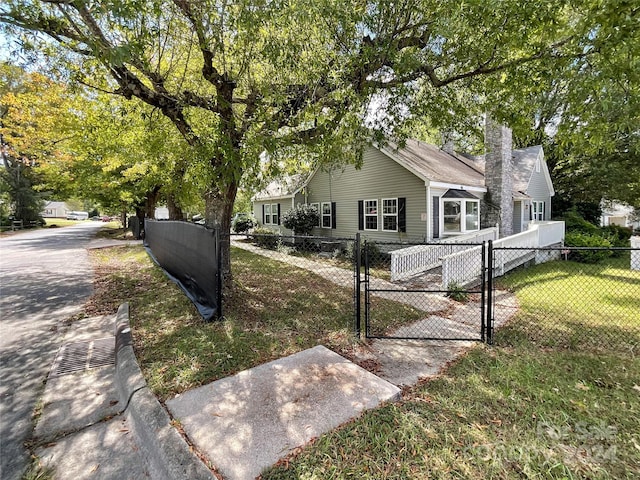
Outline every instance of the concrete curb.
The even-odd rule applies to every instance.
[[[213,474],[197,456],[193,454],[190,447],[175,428],[171,426],[171,421],[168,414],[147,386],[134,354],[131,342],[131,335],[129,321],[129,304],[125,303],[119,307],[116,319],[116,370],[115,381],[120,400],[125,407],[125,413],[132,426],[141,455],[144,460],[152,478],[182,480],[211,480],[216,478]]]

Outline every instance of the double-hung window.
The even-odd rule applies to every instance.
[[[543,221],[544,219],[544,202],[542,201],[533,201],[532,204],[532,220],[537,221]]]
[[[321,215],[322,228],[331,228],[332,226],[331,222],[332,212],[331,207],[331,202],[322,202],[321,207],[322,208]]]
[[[278,204],[264,204],[264,218],[263,223],[269,225],[278,225]]]
[[[382,231],[390,231],[394,232],[398,230],[398,201],[397,197],[392,199],[382,199]]]
[[[377,199],[373,200],[364,200],[364,230],[378,230],[378,200]]]
[[[265,204],[264,207],[264,224],[271,224],[271,204]]]

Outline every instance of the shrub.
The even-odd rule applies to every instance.
[[[575,209],[565,212],[563,218],[567,232],[576,232],[589,234],[593,235],[597,235],[599,232],[599,227],[592,223],[584,219]]]
[[[252,240],[259,246],[265,248],[272,249],[276,249],[279,239],[280,235],[276,232],[267,228],[263,227],[258,227],[253,230],[252,235]]]
[[[285,228],[292,230],[297,235],[308,235],[312,232],[313,228],[317,226],[319,221],[319,213],[315,207],[307,204],[299,204],[293,209],[285,213],[282,218],[282,222]]]
[[[390,254],[382,251],[377,243],[371,241],[367,241],[366,245],[361,249],[361,261],[364,266],[365,259],[365,252],[368,256],[369,266],[375,268],[385,268],[389,266],[390,262]]]
[[[468,292],[464,290],[462,286],[454,281],[452,281],[448,284],[446,296],[450,298],[455,301],[462,302],[466,302],[468,299]]]
[[[612,244],[609,240],[598,235],[576,232],[568,232],[565,237],[565,246],[570,247],[581,247],[592,248],[593,250],[571,250],[567,259],[585,263],[596,263],[612,255],[612,250],[595,250],[598,249],[611,248]]]
[[[234,220],[232,227],[236,233],[245,233],[256,226],[256,222],[250,217],[239,217]]]

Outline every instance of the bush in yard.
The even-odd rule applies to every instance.
[[[611,248],[612,244],[609,240],[598,235],[576,232],[568,232],[565,237],[565,247],[572,247],[601,248]],[[596,263],[612,255],[612,250],[571,250],[567,259],[585,263]]]
[[[468,292],[464,290],[464,289],[458,282],[452,281],[448,284],[446,296],[457,302],[465,303],[468,299]]]
[[[253,230],[252,235],[252,240],[259,246],[265,248],[272,249],[276,249],[279,239],[280,235],[276,232],[270,229],[263,227],[258,227]]]
[[[237,233],[245,233],[256,226],[256,222],[250,217],[239,217],[234,221],[233,226],[233,230]]]
[[[318,226],[319,220],[319,213],[315,207],[307,204],[300,204],[293,209],[288,211],[283,215],[282,222],[285,228],[292,230],[297,235],[310,235],[314,227]]]
[[[610,241],[613,247],[630,248],[630,239],[632,235],[632,229],[616,225],[610,225],[601,228],[603,237]]]
[[[579,233],[595,235],[599,234],[599,227],[592,223],[584,219],[582,215],[581,216],[574,207],[574,209],[568,211],[564,214],[562,219],[565,223],[566,231],[569,232],[575,232]]]

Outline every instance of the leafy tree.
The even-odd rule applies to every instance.
[[[0,22],[27,47],[34,47],[65,61],[64,68],[77,82],[97,86],[129,99],[135,98],[167,116],[190,148],[173,174],[190,179],[204,193],[206,222],[228,232],[232,208],[240,183],[259,178],[260,152],[268,151],[272,173],[277,173],[280,158],[306,155],[328,162],[358,161],[364,144],[371,139],[384,141],[408,115],[428,112],[433,116],[456,107],[454,84],[471,84],[474,78],[493,74],[501,90],[511,90],[511,75],[521,75],[520,67],[529,63],[571,58],[585,54],[584,44],[593,29],[591,16],[599,1],[573,7],[573,2],[522,1],[384,0],[251,1],[227,2],[223,0],[119,0],[88,2],[81,0],[7,0],[0,9]],[[368,113],[383,104],[385,113],[370,120]],[[223,269],[230,271],[227,244]]]
[[[19,160],[13,159],[8,156],[3,157],[4,168],[0,168],[0,191],[7,194],[11,203],[11,208],[13,215],[16,220],[21,220],[25,226],[30,224],[30,222],[37,222],[41,221],[41,213],[44,206],[44,202],[41,196],[33,189],[31,180],[33,173],[28,165]]]

